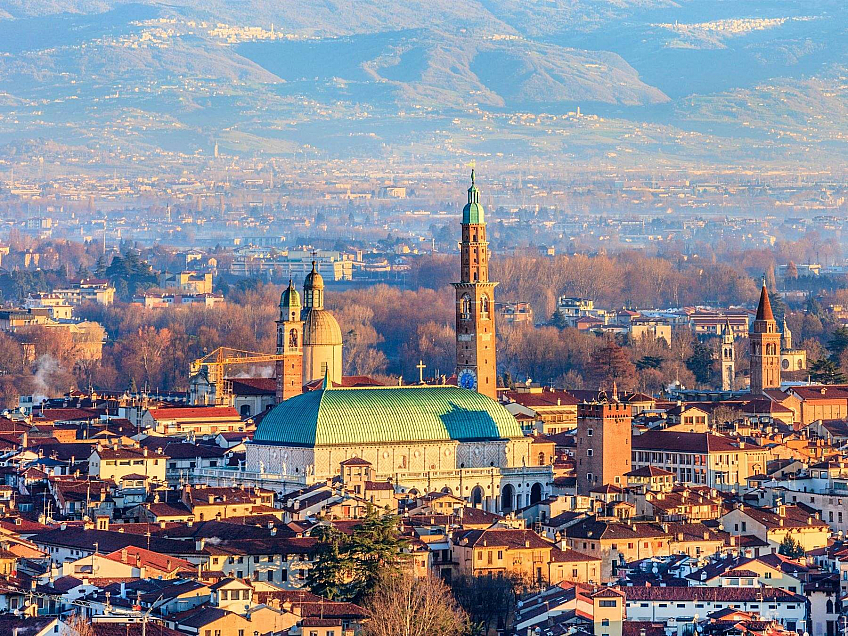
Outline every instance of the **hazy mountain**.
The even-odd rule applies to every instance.
[[[721,160],[729,143],[753,154],[764,148],[774,156],[796,154],[805,144],[826,143],[838,155],[848,123],[844,92],[848,53],[848,6],[841,0],[511,0],[178,0],[124,3],[113,0],[0,0],[0,141],[42,138],[69,144],[116,144],[124,148],[193,150],[218,139],[230,150],[290,152],[307,145],[334,152],[370,152],[413,144],[439,154],[455,153],[458,143],[474,150],[515,155],[530,152],[580,152],[622,156],[620,145],[632,156],[680,149]],[[577,108],[605,117],[588,127],[555,119]],[[550,115],[557,125],[535,126],[527,116]],[[646,138],[644,124],[657,127]],[[478,130],[483,113],[490,123]]]

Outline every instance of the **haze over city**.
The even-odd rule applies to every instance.
[[[837,636],[848,628],[848,285],[848,258],[842,241],[848,208],[848,6],[837,0],[457,0],[204,1],[0,0],[0,635],[148,636]]]

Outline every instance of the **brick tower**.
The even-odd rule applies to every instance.
[[[276,402],[279,403],[302,392],[303,380],[303,322],[301,318],[301,305],[300,296],[290,279],[288,288],[282,293],[280,301],[280,318],[276,321],[277,329],[277,344],[276,353],[285,357],[281,360],[277,360],[275,368],[276,382]]]
[[[497,283],[488,281],[488,247],[483,207],[479,200],[481,194],[475,184],[475,173],[472,169],[468,200],[462,214],[461,267],[460,282],[453,283],[456,293],[456,324],[457,382],[460,387],[477,391],[496,400],[497,394],[494,306],[494,289]]]
[[[755,395],[762,394],[764,389],[780,387],[781,379],[780,361],[781,341],[781,334],[778,329],[772,310],[765,282],[764,280],[755,319],[749,332],[751,357],[750,382],[750,392]]]
[[[631,406],[614,401],[579,404],[576,439],[577,467],[577,494],[588,496],[592,488],[611,484],[621,487],[625,485],[624,474],[631,470],[632,451]]]

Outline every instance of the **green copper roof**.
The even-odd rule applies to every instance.
[[[487,440],[522,437],[521,429],[514,417],[499,403],[481,394],[451,386],[426,387],[337,388],[308,392],[282,402],[263,418],[254,436],[254,442],[296,446],[336,445],[461,440]]]
[[[468,202],[463,210],[462,224],[480,224],[484,223],[484,209],[482,205],[479,201],[480,192],[475,183],[475,172],[472,168],[471,177],[471,186],[468,190]]]
[[[292,280],[290,279],[288,288],[282,292],[280,302],[280,308],[285,309],[292,307],[301,308],[301,303],[300,296],[296,289],[294,288]]]

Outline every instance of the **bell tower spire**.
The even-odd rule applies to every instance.
[[[284,357],[277,360],[275,365],[276,385],[276,402],[279,403],[302,392],[303,380],[303,322],[301,318],[301,303],[300,296],[290,279],[288,287],[281,295],[280,304],[280,318],[276,321],[277,329],[277,339],[276,354]]]
[[[731,391],[735,390],[735,360],[734,335],[728,319],[726,319],[722,334],[721,357],[721,365],[722,391]]]
[[[749,335],[751,356],[750,383],[751,394],[762,394],[765,388],[779,388],[781,383],[781,371],[780,362],[781,336],[771,306],[764,278],[755,319],[750,328]]]
[[[488,264],[488,246],[484,210],[480,200],[480,192],[476,185],[475,170],[471,171],[471,185],[468,189],[468,201],[463,210],[461,225],[461,274],[459,282],[453,283],[456,293],[456,324],[457,382],[460,387],[477,391],[496,400],[497,395],[497,385],[494,312],[494,289],[497,283],[489,281]]]

